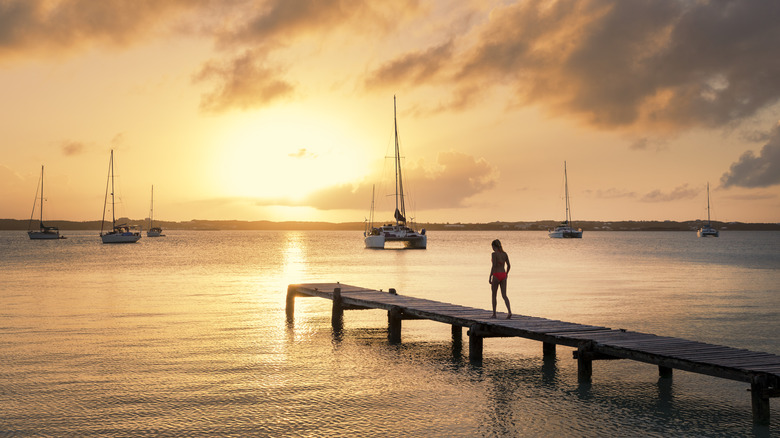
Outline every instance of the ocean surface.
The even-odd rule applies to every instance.
[[[559,347],[555,360],[543,360],[541,343],[519,339],[486,338],[482,365],[469,364],[467,336],[459,349],[452,344],[450,326],[426,321],[403,321],[402,344],[387,343],[387,312],[372,310],[345,311],[343,331],[334,334],[330,320],[331,301],[315,298],[297,298],[293,323],[285,321],[286,287],[291,283],[336,282],[489,309],[490,241],[500,238],[512,264],[507,287],[514,313],[658,334],[780,354],[780,232],[728,232],[717,238],[697,238],[695,232],[586,232],[582,240],[551,240],[542,232],[429,232],[428,250],[364,250],[361,231],[166,231],[167,236],[128,245],[103,245],[96,231],[64,232],[68,240],[31,242],[22,231],[0,231],[0,436],[380,436],[490,436],[628,436],[687,437],[780,436],[780,400],[771,399],[771,425],[753,424],[748,384],[675,370],[673,379],[659,379],[657,366],[628,361],[595,361],[592,383],[580,384],[571,348]]]

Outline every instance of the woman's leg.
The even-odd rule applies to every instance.
[[[494,280],[491,284],[492,298],[492,305],[493,313],[492,317],[494,318],[496,317],[497,297],[497,291],[500,283]]]
[[[506,306],[508,311],[508,314],[507,319],[510,319],[512,314],[511,309],[510,303],[506,292],[507,286],[507,280],[505,279],[500,283],[501,289],[501,293]],[[495,293],[494,296],[495,298]]]

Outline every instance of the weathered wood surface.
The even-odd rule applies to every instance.
[[[334,300],[334,327],[340,319],[341,311],[349,309],[380,309],[388,311],[389,336],[390,342],[401,342],[401,320],[425,319],[453,325],[453,339],[458,339],[460,327],[469,327],[469,356],[481,360],[484,337],[520,337],[543,342],[544,355],[555,354],[555,345],[561,345],[576,348],[575,355],[578,361],[578,374],[581,379],[590,379],[593,360],[614,359],[628,359],[657,365],[661,377],[671,377],[672,369],[676,369],[750,383],[754,420],[767,424],[769,420],[769,398],[780,396],[780,356],[772,354],[657,335],[514,314],[508,321],[504,312],[492,320],[492,311],[402,295],[394,293],[335,283],[288,285],[287,316],[291,318],[294,311],[294,297],[299,296],[312,296]]]
[[[549,343],[577,348],[587,342],[591,351],[612,357],[629,359],[751,383],[756,375],[766,375],[772,387],[780,386],[780,356],[772,354],[669,337],[522,315],[514,315],[511,320],[501,319],[507,314],[500,314],[498,319],[491,319],[492,311],[402,295],[394,295],[387,292],[342,284],[322,283],[293,285],[289,287],[299,296],[317,296],[333,300],[333,289],[340,288],[344,308],[398,309],[402,319],[421,318],[464,327],[479,325],[481,332],[487,335],[524,337]]]

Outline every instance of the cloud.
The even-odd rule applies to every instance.
[[[755,155],[753,151],[748,151],[743,154],[737,162],[731,164],[729,171],[724,173],[721,177],[721,184],[726,188],[734,186],[749,188],[767,187],[780,184],[780,124],[778,124],[772,132],[768,142],[762,148],[758,155]]]
[[[66,156],[71,156],[78,155],[82,153],[85,147],[84,143],[75,141],[64,141],[60,146],[62,153]]]
[[[244,110],[266,106],[276,100],[291,96],[294,90],[294,86],[283,78],[280,70],[265,66],[263,56],[248,50],[241,55],[227,62],[221,63],[214,61],[207,63],[193,78],[193,82],[202,82],[206,81],[217,82],[216,89],[202,96],[200,105],[202,110],[208,112],[222,112],[230,108],[239,108]]]
[[[451,151],[439,153],[435,166],[428,166],[422,161],[405,166],[404,181],[415,186],[413,201],[426,209],[453,208],[465,205],[469,198],[495,186],[498,180],[498,170],[482,158],[477,158],[458,152]],[[301,201],[294,201],[279,199],[258,199],[257,205],[307,206],[322,210],[355,209],[367,209],[371,200],[373,183],[367,180],[359,184],[346,184],[328,187],[318,190]],[[377,193],[377,197],[385,195]]]
[[[418,51],[405,54],[381,66],[373,72],[365,81],[366,88],[372,89],[390,87],[397,83],[402,82],[418,83],[429,80],[439,72],[452,55],[454,42],[450,41],[441,45]]]
[[[779,195],[772,193],[744,193],[740,194],[736,194],[727,196],[724,198],[742,201],[760,201],[777,199]]]
[[[345,0],[271,0],[263,2],[251,2],[236,13],[230,21],[236,24],[223,28],[218,35],[219,45],[229,47],[250,45],[254,47],[260,46],[285,45],[300,37],[313,36],[320,39],[334,33],[340,28],[349,27],[352,31],[370,33],[379,30],[385,32],[395,27],[407,17],[417,14],[421,9],[419,0],[401,0],[390,2],[357,2]]]
[[[94,46],[126,47],[166,30],[172,30],[186,18],[185,12],[196,10],[209,4],[209,0],[137,0],[129,2],[122,0],[69,0],[65,1],[35,0],[3,0],[0,4],[0,59],[25,56],[30,53],[62,56],[70,52]]]
[[[288,154],[289,157],[295,158],[299,158],[312,157],[313,155],[314,154],[308,153],[306,148],[301,148],[296,152]]]
[[[286,49],[302,46],[315,51],[334,41],[343,44],[345,38],[365,46],[366,57],[382,56],[373,50],[379,38],[396,37],[399,30],[406,30],[415,46],[370,65],[361,81],[367,90],[408,87],[430,86],[448,89],[452,100],[432,103],[427,112],[467,108],[496,88],[509,89],[515,105],[538,105],[554,116],[572,117],[602,129],[677,131],[698,127],[715,128],[739,122],[780,101],[780,61],[772,56],[780,39],[780,1],[588,0],[520,1],[490,8],[462,3],[453,8],[416,0],[385,2],[351,2],[347,0],[133,0],[1,0],[0,5],[0,61],[17,56],[40,55],[61,56],[95,47],[126,47],[164,35],[192,35],[213,39],[221,55],[205,63],[195,77],[195,82],[209,82],[214,87],[202,96],[201,109],[212,112],[263,107],[295,92],[295,65],[280,65]],[[477,11],[491,9],[483,20]]]
[[[634,140],[629,146],[629,149],[634,150],[647,150],[652,148],[656,151],[659,151],[667,147],[667,141],[664,139],[654,139],[645,137]]]
[[[677,187],[669,193],[665,193],[660,190],[655,190],[643,195],[640,199],[641,202],[648,202],[652,203],[661,202],[668,202],[695,198],[701,190],[688,188],[688,184],[684,184]]]
[[[240,48],[244,50],[244,54],[230,61],[211,61],[205,64],[200,73],[195,76],[197,82],[207,79],[216,82],[216,89],[202,97],[201,109],[211,112],[223,112],[233,109],[248,109],[266,106],[278,99],[290,96],[295,88],[291,81],[283,77],[282,71],[288,69],[273,65],[270,60],[273,54],[295,44],[296,40],[307,37],[315,38],[319,42],[343,29],[353,33],[370,33],[392,29],[406,16],[415,14],[420,8],[417,0],[408,0],[389,2],[353,2],[342,0],[271,0],[261,3],[250,3],[226,21],[236,23],[219,29],[216,37],[219,47],[230,50]]]
[[[489,163],[483,158],[478,158],[462,153],[454,151],[440,152],[437,158],[437,167],[433,169],[426,169],[422,160],[418,165],[410,167],[406,172],[407,180],[415,181],[415,185],[420,193],[417,200],[418,204],[428,209],[463,207],[468,199],[484,191],[492,188],[497,184],[499,175],[497,168]]]
[[[671,0],[604,1],[558,0],[553,2],[520,2],[494,9],[486,22],[447,48],[457,55],[444,62],[430,61],[418,55],[427,52],[417,50],[401,55],[370,73],[369,78],[376,78],[389,66],[401,65],[407,74],[386,80],[415,86],[415,75],[408,72],[426,71],[427,77],[445,76],[455,88],[473,90],[476,86],[503,85],[513,89],[519,104],[544,106],[551,114],[576,117],[593,126],[605,129],[651,128],[657,130],[678,131],[698,126],[717,127],[747,118],[780,100],[780,63],[772,55],[780,38],[780,3],[732,1],[690,2]],[[480,94],[466,94],[475,100]]]
[[[594,191],[590,190],[586,190],[585,193],[591,194],[597,198],[606,199],[633,198],[637,196],[636,192],[625,191],[624,189],[614,188],[610,188],[602,191],[601,189]]]

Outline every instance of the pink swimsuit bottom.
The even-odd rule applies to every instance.
[[[496,272],[492,274],[494,279],[500,282],[507,279],[508,273],[504,272]]]

